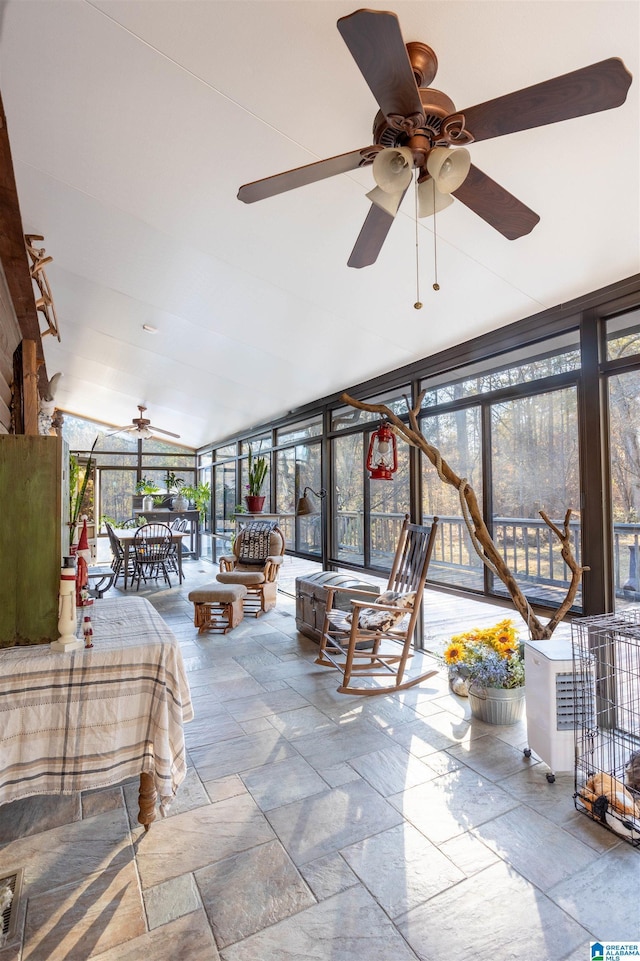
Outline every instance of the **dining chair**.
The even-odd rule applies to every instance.
[[[167,584],[171,586],[169,575],[171,568],[171,562],[170,557],[173,545],[171,528],[164,524],[156,523],[149,523],[137,529],[133,541],[133,568],[132,583],[137,583],[136,590],[139,590],[141,577],[146,582],[148,578],[157,579],[161,573]]]
[[[169,556],[169,564],[172,572],[179,574],[180,568],[178,557],[178,552],[184,557],[188,552],[184,544],[184,540],[180,538],[180,541],[172,543],[172,549]],[[172,531],[188,533],[190,526],[189,521],[185,518],[175,518],[170,525]],[[184,568],[181,576],[185,579]]]
[[[114,574],[114,583],[116,583],[119,576],[124,576],[124,560],[125,556],[124,549],[111,524],[105,521],[105,525],[110,545],[112,555],[111,568]],[[130,557],[129,562],[129,569],[128,574],[133,574],[133,565]]]

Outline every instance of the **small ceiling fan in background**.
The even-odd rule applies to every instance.
[[[144,412],[148,409],[144,406],[138,404],[138,409],[140,413],[139,417],[132,419],[132,425],[122,427],[110,432],[107,436],[111,436],[123,432],[128,432],[132,433],[139,439],[149,439],[153,437],[155,433],[163,434],[178,439],[180,435],[151,425],[150,420],[144,417]]]
[[[373,202],[347,265],[358,268],[375,263],[401,202],[417,170],[419,216],[428,216],[450,205],[453,196],[511,241],[529,233],[540,220],[537,214],[472,164],[466,146],[480,141],[617,107],[624,103],[632,78],[620,58],[611,58],[460,111],[446,94],[429,87],[437,72],[437,55],[423,42],[404,43],[397,16],[390,12],[361,9],[338,20],[337,27],[380,108],[373,121],[374,144],[241,186],[237,198],[249,204],[301,186],[372,164],[376,187],[366,196]]]

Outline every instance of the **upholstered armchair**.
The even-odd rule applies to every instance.
[[[219,582],[225,584],[240,584],[245,586],[248,592],[244,602],[244,614],[252,614],[257,617],[275,607],[277,598],[277,581],[285,550],[285,539],[280,529],[271,522],[255,521],[240,530],[235,539],[233,546],[233,554],[222,556],[220,560],[220,573],[216,576]]]

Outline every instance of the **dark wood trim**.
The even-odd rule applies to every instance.
[[[608,464],[607,417],[606,386],[599,374],[599,329],[594,311],[586,311],[581,324],[582,374],[578,398],[578,434],[580,441],[581,517],[582,562],[590,568],[583,576],[583,614],[590,615],[612,612],[614,608],[614,589],[612,563],[612,532],[610,502],[610,482],[604,466]]]
[[[33,287],[25,244],[24,235],[12,160],[5,112],[0,98],[0,257],[22,337],[35,342],[39,385],[43,393],[47,383],[47,375]]]

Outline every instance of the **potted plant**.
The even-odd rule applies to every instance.
[[[464,693],[463,686],[467,687],[472,716],[491,723],[506,724],[513,723],[521,718],[524,710],[524,660],[523,645],[518,640],[517,631],[511,619],[504,619],[490,628],[478,628],[453,636],[443,655],[448,668],[453,690],[457,693]]]
[[[185,485],[184,479],[176,476],[174,472],[167,471],[166,476],[166,487],[168,495],[173,495],[171,509],[175,511],[183,511],[189,508],[188,498],[183,495],[182,490]]]
[[[210,486],[208,482],[195,485],[185,485],[181,488],[181,492],[189,501],[193,503],[196,509],[199,512],[200,522],[204,523],[207,508],[210,502],[211,495]]]
[[[142,511],[152,511],[154,507],[154,495],[157,494],[160,489],[151,479],[143,476],[136,484],[135,493],[143,495],[142,506]]]
[[[265,498],[262,492],[268,470],[268,464],[267,459],[263,456],[254,457],[250,448],[248,458],[248,482],[247,487],[248,493],[245,497],[247,505],[247,509],[249,513],[260,513],[263,509]]]

